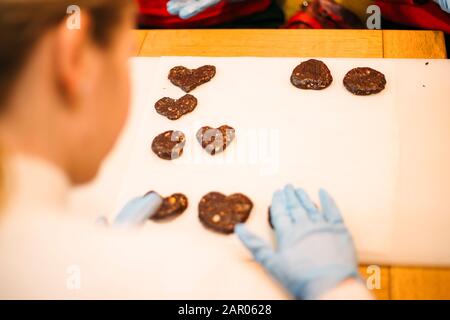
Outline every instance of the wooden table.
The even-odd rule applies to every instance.
[[[136,55],[141,56],[249,56],[272,57],[300,57],[304,56],[325,57],[418,58],[447,58],[443,33],[431,31],[357,30],[135,30],[138,41]],[[372,291],[379,299],[450,299],[450,269],[382,266],[381,271],[381,288]],[[367,266],[361,266],[360,271],[363,276],[367,276]]]

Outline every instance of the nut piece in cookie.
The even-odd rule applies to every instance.
[[[201,145],[203,149],[211,155],[222,152],[231,144],[235,137],[235,129],[227,125],[223,125],[218,128],[214,128],[207,126],[205,126],[199,129],[196,135],[198,141]]]
[[[193,90],[197,87],[211,80],[215,76],[216,72],[216,67],[211,65],[207,65],[194,69],[189,69],[183,66],[177,66],[171,69],[169,73],[168,78],[174,85],[180,87],[184,92],[188,93]]]
[[[155,108],[158,113],[166,117],[171,120],[176,120],[184,115],[193,111],[196,107],[198,102],[196,98],[189,94],[187,94],[180,98],[176,100],[168,97],[165,97],[159,100],[155,104]]]
[[[164,198],[162,204],[156,213],[149,218],[152,220],[158,221],[171,219],[177,217],[183,213],[187,209],[188,205],[188,201],[187,197],[183,194],[179,193],[175,193],[168,197]]]
[[[378,71],[368,67],[359,67],[351,70],[346,74],[343,80],[343,83],[347,90],[356,95],[368,95],[375,94],[381,92],[385,88],[386,84],[386,80],[384,74]]]
[[[171,160],[179,158],[182,154],[186,139],[184,134],[180,131],[175,131],[171,130],[162,133],[155,137],[152,143],[151,148],[156,155],[162,159],[167,160]]]
[[[204,226],[214,231],[225,234],[230,234],[234,232],[234,228],[236,224],[245,222],[248,218],[253,207],[253,203],[249,198],[242,194],[238,193],[227,196],[217,192],[210,192],[201,198],[198,209],[199,211],[199,219]]]
[[[303,62],[294,69],[291,78],[291,83],[296,87],[301,89],[305,89],[320,90],[327,88],[332,83],[333,79],[330,71],[326,65],[321,60],[311,59]]]

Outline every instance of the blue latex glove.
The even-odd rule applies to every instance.
[[[136,227],[141,225],[149,219],[160,207],[162,203],[162,199],[156,192],[151,192],[143,196],[135,198],[128,202],[125,206],[119,213],[114,221],[113,226],[126,227]],[[108,225],[108,221],[105,217],[101,217],[97,220],[97,224],[102,225]]]
[[[174,15],[178,15],[182,19],[188,19],[196,15],[217,4],[223,0],[172,0],[167,2],[167,10],[170,14]]]
[[[360,279],[357,269],[357,259],[352,238],[344,224],[340,213],[334,201],[325,190],[320,190],[321,211],[317,208],[303,189],[296,189],[291,185],[287,185],[283,190],[279,190],[274,193],[271,208],[271,218],[276,234],[276,250],[259,237],[248,231],[243,224],[237,225],[235,231],[240,239],[253,255],[256,261],[263,265],[267,271],[297,298],[302,299],[315,299],[330,289],[335,287],[348,278]]]
[[[435,2],[439,4],[442,10],[448,13],[450,13],[450,0],[434,0]]]

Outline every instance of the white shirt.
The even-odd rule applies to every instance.
[[[37,159],[22,156],[10,159],[6,164],[6,176],[0,189],[6,191],[3,209],[0,215],[0,299],[148,299],[278,299],[289,298],[288,294],[266,275],[263,269],[249,258],[241,265],[235,268],[224,264],[234,254],[234,250],[220,250],[221,243],[217,243],[217,248],[193,241],[188,233],[175,235],[155,230],[150,233],[143,230],[133,229],[128,231],[111,228],[95,227],[93,221],[83,221],[67,209],[67,201],[70,184],[63,172],[50,164]],[[353,284],[339,287],[325,294],[323,298],[371,298],[364,286]],[[239,245],[237,239],[233,239],[235,246]]]

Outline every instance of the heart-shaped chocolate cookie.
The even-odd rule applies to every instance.
[[[199,204],[199,219],[204,226],[214,231],[225,234],[229,234],[234,232],[234,228],[236,224],[245,222],[248,218],[253,207],[252,201],[246,196],[240,193],[233,194],[229,196],[226,196],[218,192],[211,192],[202,197]]]
[[[157,156],[161,158],[166,160],[170,160],[178,158],[182,155],[184,146],[186,141],[184,133],[177,131],[170,130],[162,133],[155,137],[152,143],[151,149]]]
[[[194,69],[189,69],[183,66],[177,66],[171,69],[169,73],[168,78],[174,85],[180,87],[184,92],[188,93],[193,90],[197,87],[211,80],[215,76],[216,72],[216,67],[211,65],[207,65]]]
[[[183,194],[179,193],[175,193],[168,197],[164,198],[162,204],[156,213],[149,218],[152,220],[159,221],[174,218],[180,215],[187,209],[188,205],[188,201],[187,197]]]
[[[171,120],[177,120],[182,116],[193,111],[197,105],[197,99],[193,96],[189,94],[184,95],[184,96],[177,100],[167,97],[162,98],[155,103],[155,108],[158,113],[166,117]]]
[[[212,155],[224,151],[230,144],[234,140],[235,134],[235,129],[227,125],[223,125],[218,128],[214,128],[207,126],[205,126],[199,129],[196,135],[198,141],[201,145],[203,149]]]

